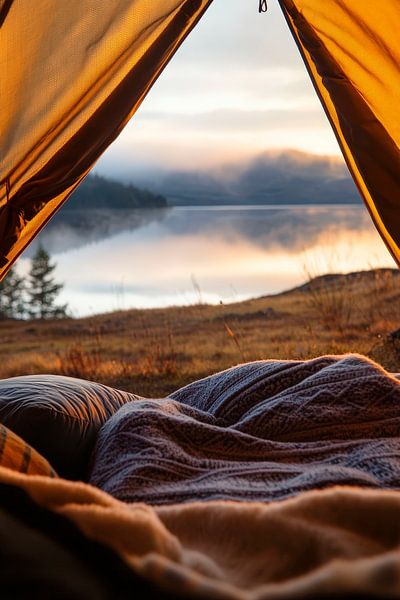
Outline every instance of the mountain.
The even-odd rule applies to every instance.
[[[62,208],[61,215],[67,212],[78,210],[109,209],[124,209],[151,208],[162,208],[167,206],[167,202],[166,198],[158,193],[156,194],[144,189],[140,189],[130,184],[126,185],[122,183],[108,179],[98,175],[89,175],[81,184]]]
[[[250,204],[347,204],[360,203],[360,197],[344,162],[337,157],[313,155],[293,150],[287,150],[278,152],[266,152],[247,163],[232,165],[209,171],[174,172],[156,176],[146,180],[146,186],[154,191],[162,191],[170,205]]]

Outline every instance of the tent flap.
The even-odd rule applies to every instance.
[[[35,0],[34,11],[30,0],[0,0],[0,219],[0,277],[4,276],[13,262],[73,191],[102,153],[117,136],[136,110],[154,82],[181,43],[211,2],[211,0],[164,0],[158,3],[147,0],[70,0],[64,3],[57,0]]]
[[[399,39],[400,17],[400,1],[388,0],[378,4],[375,0],[291,0],[279,0],[282,9],[337,138],[354,179],[378,230],[395,260],[400,264],[400,123],[398,115],[400,103],[400,48]]]

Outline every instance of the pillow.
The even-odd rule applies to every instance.
[[[53,477],[57,475],[46,459],[42,456],[21,438],[5,426],[0,423],[0,466],[9,468],[13,470],[31,475],[43,475]]]
[[[20,436],[48,460],[60,476],[73,479],[86,479],[89,460],[99,429],[124,403],[138,399],[135,395],[81,379],[54,375],[30,375],[0,380],[0,422]]]

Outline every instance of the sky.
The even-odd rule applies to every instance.
[[[338,145],[307,74],[305,67],[276,0],[268,0],[269,9],[266,14],[258,14],[258,0],[215,0],[199,23],[185,41],[154,86],[133,118],[96,166],[95,170],[101,174],[128,177],[147,170],[159,169],[166,170],[208,168],[248,159],[266,150],[292,148],[319,154],[340,155]]]

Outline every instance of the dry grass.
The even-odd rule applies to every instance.
[[[351,326],[355,304],[354,304],[356,293],[355,289],[356,285],[355,282],[350,283],[340,278],[335,279],[327,284],[323,277],[310,281],[308,291],[308,303],[310,307],[322,324],[327,330],[340,332],[342,334]]]
[[[400,340],[389,334],[400,327],[400,279],[398,271],[387,269],[342,276],[325,276],[314,279],[301,287],[286,293],[229,305],[209,306],[200,303],[194,306],[163,309],[121,311],[78,320],[69,319],[49,322],[28,322],[6,321],[0,323],[0,378],[33,373],[57,373],[94,380],[149,396],[162,396],[193,380],[244,361],[268,358],[285,359],[304,359],[327,353],[360,352],[378,360],[390,370],[400,371]]]

